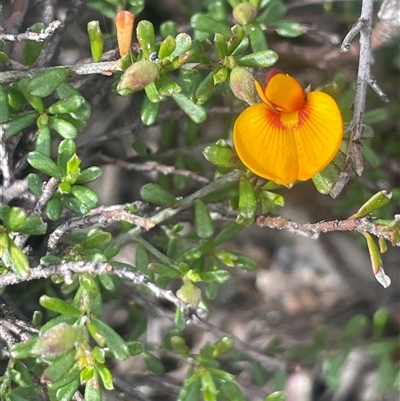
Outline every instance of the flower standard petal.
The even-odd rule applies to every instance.
[[[278,111],[287,112],[291,113],[300,109],[305,106],[305,95],[303,89],[297,80],[292,77],[282,73],[277,73],[268,80],[265,90],[265,96],[269,103]]]
[[[249,107],[240,114],[235,123],[233,137],[237,153],[242,162],[252,171],[260,176],[282,184],[287,184],[293,182],[297,179],[298,171],[298,166],[296,144],[291,132],[287,130],[280,120],[280,115],[270,109],[268,105],[261,103]]]

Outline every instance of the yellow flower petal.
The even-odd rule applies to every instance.
[[[306,107],[300,113],[300,120],[298,128],[295,131],[297,154],[299,165],[298,180],[305,180],[309,179],[318,172],[325,168],[331,161],[338,151],[342,140],[343,132],[343,123],[340,111],[334,99],[324,92],[310,92],[307,97]]]
[[[280,115],[274,112],[265,104],[261,103],[252,106],[243,111],[236,120],[234,127],[233,137],[236,150],[241,161],[252,171],[260,176],[274,181],[278,183],[285,184],[293,182],[297,179],[298,173],[298,167],[296,143],[293,137],[293,133],[285,128],[279,121]]]
[[[276,110],[290,113],[301,109],[305,103],[305,95],[303,89],[297,80],[292,77],[282,73],[278,73],[270,78],[265,89],[265,96],[268,101]]]
[[[274,111],[266,104],[259,104],[249,107],[240,114],[235,123],[233,137],[236,150],[241,161],[252,171],[258,175],[281,184],[288,184],[297,180],[307,180],[320,171],[332,160],[339,148],[342,139],[343,125],[341,114],[335,101],[327,94],[320,92],[311,92],[308,96],[303,108],[298,111],[287,113]]]

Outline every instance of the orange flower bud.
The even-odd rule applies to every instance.
[[[116,16],[116,23],[117,39],[120,56],[122,57],[129,53],[131,47],[133,30],[134,22],[134,16],[131,12],[127,11],[120,11]]]

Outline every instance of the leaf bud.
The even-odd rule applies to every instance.
[[[254,78],[248,69],[241,67],[236,67],[231,71],[230,78],[230,87],[232,91],[237,98],[246,102],[250,105],[255,104],[255,91]]]
[[[154,82],[158,77],[160,69],[159,65],[157,63],[146,60],[139,60],[133,64],[126,70],[122,76],[121,80],[118,85],[117,90],[120,95],[128,95],[136,91],[143,89],[148,85]]]
[[[257,10],[254,6],[249,3],[239,3],[233,10],[233,16],[235,21],[239,24],[243,26],[245,26],[249,24],[254,21],[257,15]]]

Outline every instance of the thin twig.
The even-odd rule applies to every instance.
[[[28,182],[25,178],[24,180],[19,180],[15,181],[6,188],[0,187],[0,197],[1,201],[0,203],[8,204],[9,201],[20,197],[28,192]]]
[[[173,216],[190,207],[191,207],[196,199],[200,199],[218,190],[221,190],[231,183],[236,182],[242,173],[241,171],[235,170],[207,185],[182,200],[174,207],[169,207],[164,209],[150,217],[156,226],[157,225]],[[116,238],[116,242],[120,245],[130,241],[140,234],[140,230],[138,228],[134,228],[122,234]]]
[[[366,94],[369,84],[383,101],[388,101],[387,97],[379,87],[375,80],[371,77],[370,68],[373,58],[371,43],[373,7],[373,0],[362,0],[361,16],[345,37],[341,46],[341,52],[347,52],[350,48],[351,42],[359,32],[360,34],[360,45],[359,64],[357,77],[356,92],[354,100],[354,112],[350,127],[351,135],[346,160],[346,165],[345,169],[340,175],[338,181],[332,190],[330,195],[334,198],[336,198],[350,179],[350,174],[354,167],[357,174],[361,176],[364,168],[363,163],[363,158],[361,152],[361,144],[360,140],[363,126],[363,120],[365,108]]]
[[[141,273],[131,270],[127,268],[115,267],[108,263],[102,262],[90,262],[86,261],[74,262],[65,262],[48,266],[40,265],[30,270],[30,274],[27,278],[23,278],[17,274],[10,272],[0,277],[0,287],[4,287],[27,281],[53,277],[54,276],[62,276],[67,284],[72,282],[72,275],[75,273],[88,273],[98,275],[109,274],[113,274],[121,278],[126,282],[143,285],[149,290],[158,298],[164,299],[182,310],[184,315],[188,321],[196,322],[206,316],[206,312],[202,308],[193,306],[180,299],[170,290],[164,289],[151,282],[147,276]]]
[[[103,62],[86,64],[79,64],[62,66],[52,67],[47,67],[33,68],[29,70],[13,71],[0,72],[0,84],[2,84],[15,81],[22,78],[32,78],[37,75],[41,73],[47,72],[59,68],[67,68],[69,72],[77,75],[104,74],[108,75],[115,71],[121,71],[119,61],[111,61],[107,62]]]
[[[247,343],[239,339],[231,334],[208,322],[203,320],[197,322],[195,326],[199,327],[208,332],[211,332],[217,336],[221,338],[226,337],[233,338],[235,347],[254,360],[260,363],[266,370],[271,371],[284,370],[288,367],[286,362],[279,358],[270,356],[261,352]]]
[[[51,177],[48,182],[43,184],[42,193],[37,202],[31,215],[36,215],[40,216],[44,210],[52,195],[57,189],[59,181],[55,177]],[[18,234],[14,240],[15,244],[22,249],[30,235],[27,234]]]
[[[11,8],[9,16],[5,23],[2,22],[2,27],[4,31],[9,33],[14,34],[18,33],[20,28],[22,25],[29,7],[29,0],[16,0],[11,3]],[[11,54],[14,48],[14,42],[6,42],[3,51],[7,54]]]
[[[48,65],[53,58],[56,53],[60,51],[61,43],[62,39],[65,38],[65,31],[75,20],[80,8],[83,4],[85,0],[72,0],[69,5],[67,13],[62,26],[56,31],[51,40],[45,42],[45,44],[39,57],[34,64],[38,66],[43,66]]]
[[[1,126],[0,124],[0,168],[2,175],[3,179],[3,183],[2,185],[4,189],[8,188],[11,182],[11,172],[9,162],[9,157],[8,159],[9,154],[7,151],[5,137],[5,131],[2,124]]]
[[[16,35],[4,33],[0,33],[0,40],[13,42],[18,41],[31,40],[39,42],[45,40],[54,34],[54,33],[62,24],[60,21],[56,20],[51,22],[49,26],[44,29],[39,33],[31,32],[33,31],[28,30],[24,33],[16,34]]]
[[[86,216],[70,220],[66,222],[53,231],[49,237],[47,246],[48,250],[48,253],[52,253],[56,250],[63,235],[72,230],[77,229],[82,229],[99,225],[103,227],[109,226],[119,221],[125,221],[142,228],[147,231],[155,226],[151,220],[129,213],[128,211],[124,210],[125,206],[120,206],[116,209],[114,205],[112,208],[102,207],[94,209]]]
[[[299,223],[288,220],[282,217],[259,216],[256,221],[259,226],[282,230],[283,229],[294,234],[302,235],[312,239],[317,239],[321,233],[340,231],[349,231],[363,233],[369,233],[379,238],[385,239],[391,242],[395,246],[400,246],[400,239],[394,240],[393,230],[388,230],[389,227],[375,224],[366,218],[328,221],[324,221],[315,223]]]
[[[110,157],[102,154],[99,158],[106,163],[107,163],[119,166],[129,171],[133,171],[148,172],[156,171],[165,175],[173,174],[178,175],[189,178],[207,184],[211,181],[207,178],[202,176],[192,171],[184,169],[180,169],[173,166],[163,165],[158,163],[154,161],[149,161],[142,163],[134,163]]]

